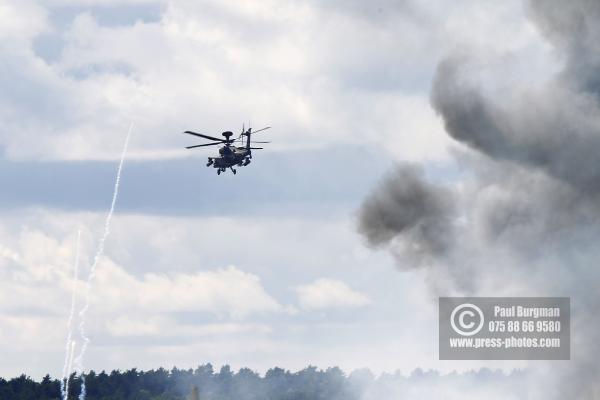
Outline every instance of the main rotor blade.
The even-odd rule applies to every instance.
[[[250,147],[250,149],[263,149],[265,148],[255,147]]]
[[[204,144],[189,146],[186,147],[186,149],[189,149],[199,147],[212,146],[216,145],[220,145],[222,143],[210,143],[208,144]]]
[[[252,140],[251,143],[262,143],[260,144],[268,143],[272,143],[269,141],[256,141]]]
[[[211,136],[198,133],[190,131],[185,131],[184,133],[208,139],[218,141],[224,141],[223,139],[217,138]]]
[[[254,131],[251,132],[252,134],[262,131],[272,128],[270,127],[267,127]]]

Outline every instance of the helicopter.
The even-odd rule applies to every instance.
[[[212,166],[217,169],[218,176],[229,168],[235,176],[237,172],[234,166],[244,167],[251,163],[252,155],[252,150],[264,149],[261,147],[251,147],[251,138],[252,134],[272,128],[267,127],[254,131],[249,127],[246,131],[244,125],[240,134],[236,139],[230,139],[234,134],[230,131],[222,132],[223,139],[191,131],[186,131],[183,133],[192,135],[213,141],[213,143],[195,145],[185,147],[188,149],[224,144],[219,150],[219,157],[208,157],[207,167]],[[234,144],[237,140],[243,143],[243,137],[246,137],[244,146],[235,146]],[[271,143],[263,141],[255,141],[252,143]]]

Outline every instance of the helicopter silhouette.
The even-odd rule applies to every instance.
[[[252,155],[252,150],[264,149],[261,147],[252,147],[251,136],[255,133],[266,130],[272,127],[267,127],[254,131],[249,127],[246,131],[243,125],[240,135],[235,139],[230,139],[233,134],[230,130],[222,133],[225,139],[215,137],[191,131],[185,131],[184,133],[192,135],[213,141],[213,143],[195,145],[185,147],[188,149],[224,144],[219,150],[219,157],[208,157],[207,167],[212,166],[217,169],[218,176],[229,168],[235,174],[237,173],[236,166],[241,167],[247,166],[251,163]],[[235,146],[234,144],[237,140],[243,143],[245,136],[245,144],[241,146]],[[263,141],[255,141],[252,143],[271,143]]]

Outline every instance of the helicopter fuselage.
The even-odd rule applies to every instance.
[[[228,146],[226,145],[219,149],[219,157],[209,157],[207,166],[221,169],[230,168],[236,166],[245,166],[249,164],[252,157],[251,151],[245,147]]]

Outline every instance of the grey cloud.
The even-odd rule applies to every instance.
[[[385,167],[385,159],[376,160],[369,151],[351,146],[337,146],[333,149],[284,153],[263,152],[256,155],[251,165],[238,171],[236,176],[229,174],[217,176],[214,169],[205,167],[205,156],[199,153],[197,157],[165,160],[125,161],[118,207],[119,211],[139,213],[184,215],[189,214],[235,214],[275,212],[285,210],[306,215],[329,212],[345,204],[352,204]],[[0,161],[0,184],[4,189],[0,201],[0,207],[7,209],[27,207],[45,207],[72,210],[105,210],[110,199],[116,167],[115,162],[93,161],[5,161]]]
[[[135,68],[128,64],[116,62],[112,63],[108,62],[109,63],[95,63],[72,69],[65,71],[65,75],[73,78],[77,80],[85,80],[96,75],[105,75],[112,74],[125,76],[133,80],[137,79]]]
[[[327,11],[349,15],[357,18],[364,19],[372,23],[379,24],[386,22],[391,22],[396,17],[403,15],[415,15],[416,9],[411,0],[378,0],[366,2],[359,0],[349,0],[343,1],[335,0],[322,2],[316,2],[317,5]]]
[[[73,20],[77,15],[89,12],[100,25],[110,27],[126,26],[135,24],[136,22],[149,23],[159,22],[165,7],[164,1],[157,0],[157,1],[149,2],[124,4],[84,5],[61,5],[49,7],[49,16],[50,20],[57,28],[62,29],[66,28]]]

